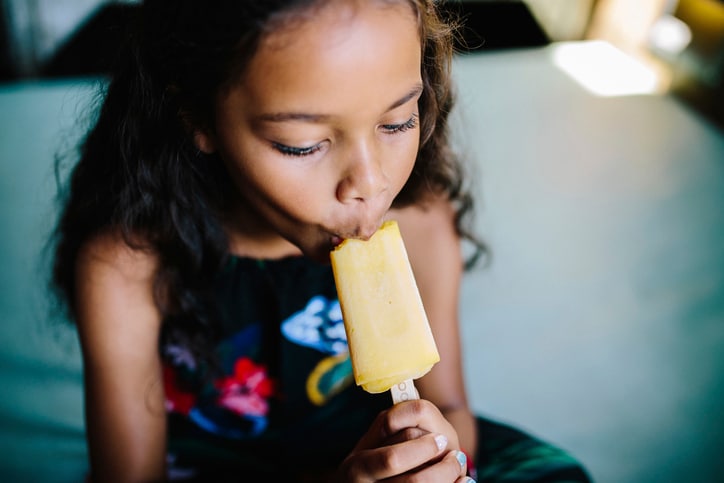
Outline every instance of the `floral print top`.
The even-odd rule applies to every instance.
[[[220,315],[223,338],[216,348],[223,375],[212,380],[205,378],[199,363],[188,351],[179,346],[169,345],[162,348],[169,439],[168,472],[171,480],[224,481],[252,481],[256,478],[281,477],[295,481],[317,481],[340,462],[367,428],[376,414],[391,403],[386,395],[368,395],[354,385],[344,329],[331,268],[302,257],[265,261],[233,257],[215,284],[215,296]]]

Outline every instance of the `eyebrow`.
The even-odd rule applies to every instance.
[[[299,121],[304,122],[319,123],[329,120],[332,116],[328,114],[299,112],[278,112],[262,114],[257,117],[258,121],[276,122]],[[423,84],[416,84],[411,90],[402,97],[391,104],[385,112],[388,112],[405,104],[423,92]]]
[[[420,83],[414,86],[407,94],[393,103],[389,106],[386,112],[388,112],[398,107],[403,105],[422,93],[423,89],[423,85]]]

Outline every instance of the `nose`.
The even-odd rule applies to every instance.
[[[388,189],[389,181],[384,172],[380,158],[370,142],[359,142],[346,153],[341,176],[337,186],[337,197],[339,201],[346,203],[362,201],[369,202]]]

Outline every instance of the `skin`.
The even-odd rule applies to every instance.
[[[337,481],[435,481],[463,482],[465,471],[455,458],[459,448],[475,453],[474,419],[467,406],[460,359],[457,306],[461,269],[461,255],[452,206],[432,193],[424,203],[401,210],[389,209],[412,170],[419,143],[418,101],[421,90],[420,45],[415,17],[408,5],[371,2],[335,2],[316,11],[313,19],[286,27],[264,38],[244,77],[216,98],[214,129],[194,133],[199,150],[219,152],[240,194],[225,222],[233,254],[268,259],[299,255],[327,261],[329,250],[346,237],[368,238],[385,219],[398,219],[442,360],[417,386],[424,400],[401,403],[380,414],[338,470]],[[87,425],[92,475],[98,482],[163,480],[166,424],[158,344],[161,317],[153,299],[153,282],[158,264],[156,253],[128,248],[117,233],[107,232],[87,242],[77,262],[79,329],[86,370]]]

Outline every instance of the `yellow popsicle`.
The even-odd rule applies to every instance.
[[[427,373],[440,358],[434,341],[397,223],[389,220],[367,241],[347,239],[331,252],[331,261],[348,341],[355,380],[366,392],[375,393],[383,392],[405,381],[418,378]]]

